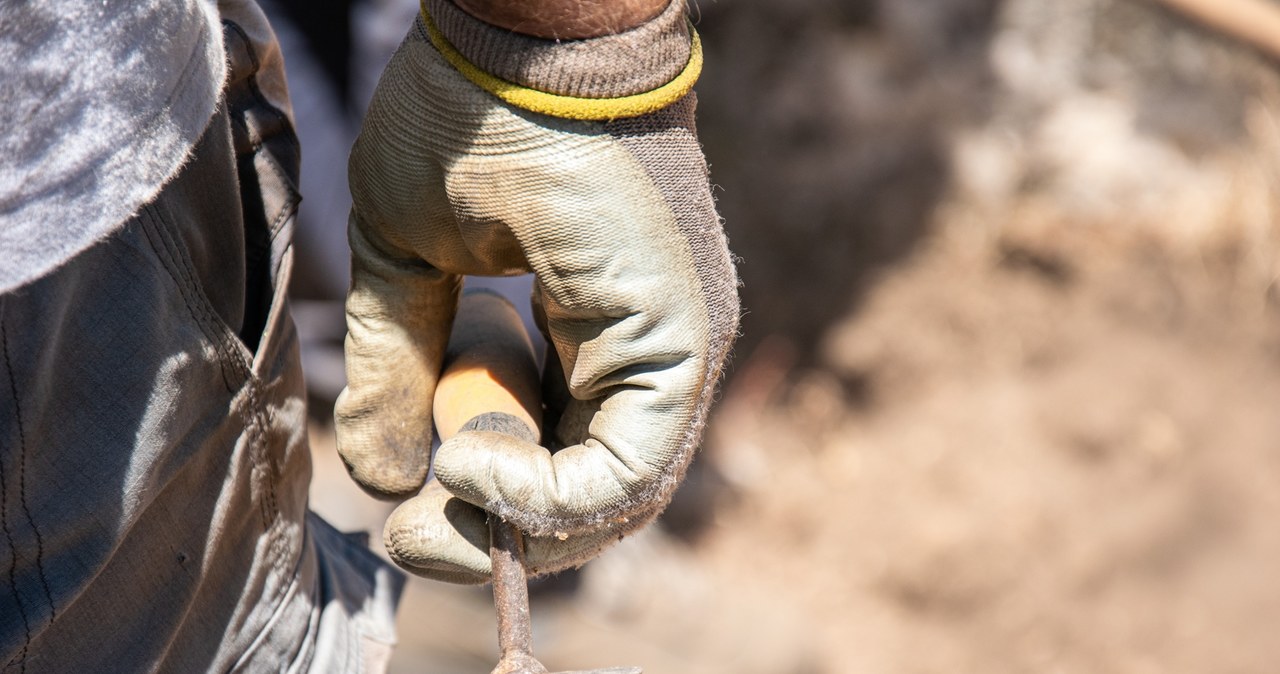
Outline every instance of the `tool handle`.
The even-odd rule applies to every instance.
[[[530,341],[519,316],[507,300],[486,290],[463,294],[453,326],[433,404],[434,422],[442,441],[449,439],[478,417],[487,416],[486,427],[468,430],[493,430],[523,436],[536,442],[540,434],[541,407],[539,374]],[[519,424],[498,424],[493,415],[513,417]]]
[[[517,312],[505,299],[485,291],[464,294],[454,324],[433,406],[434,420],[443,441],[464,430],[501,432],[535,442],[539,439],[540,398],[538,373],[529,339]],[[518,528],[490,514],[490,527],[493,588],[502,660],[497,671],[522,672],[546,672],[532,655],[532,638],[523,537]]]

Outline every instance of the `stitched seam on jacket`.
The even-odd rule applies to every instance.
[[[287,219],[295,214],[300,201],[297,191],[290,186],[290,181],[286,180],[287,176],[283,175],[283,171],[278,165],[276,158],[268,152],[267,159],[268,165],[289,191],[289,197],[285,202],[268,227],[270,234],[270,241],[274,242],[283,228],[283,224]],[[278,276],[278,267],[276,271]]]
[[[32,636],[26,607],[17,588],[16,577],[17,549],[9,523],[7,509],[7,493],[3,457],[0,455],[0,520],[7,540],[12,551],[8,573],[10,587],[21,615],[24,629],[24,641],[19,652],[6,666],[17,662],[20,666],[20,672],[25,672],[26,655]],[[6,371],[17,407],[17,391],[7,348],[7,334],[4,330],[3,311],[3,300],[0,300],[0,337],[3,341]],[[19,413],[19,434],[22,447],[21,451],[25,454],[25,440],[23,436]]]
[[[264,471],[267,490],[263,506],[268,509],[266,525],[278,520],[279,511],[276,492],[276,482],[265,430],[269,427],[269,418],[261,398],[257,377],[250,370],[249,403],[254,417],[255,463]],[[284,138],[296,152],[300,149],[300,144],[289,118],[264,96],[256,80],[261,63],[249,37],[242,27],[232,21],[223,20],[223,27],[236,33],[250,61],[250,75],[244,80],[255,103],[254,108],[260,109],[274,117],[277,125],[283,130]],[[289,191],[289,197],[268,226],[269,240],[274,241],[284,221],[295,212],[299,201],[296,186],[279,165],[273,153],[268,151],[264,157],[267,167]],[[254,157],[271,141],[264,140],[241,116],[247,114],[250,108],[229,116],[245,128],[246,134],[250,139]],[[272,534],[272,566],[283,571],[283,538],[278,534]],[[276,281],[277,274],[272,273],[272,282]],[[259,343],[259,350],[267,345]]]
[[[292,125],[285,114],[265,98],[257,84],[256,75],[260,67],[260,62],[254,49],[253,44],[246,32],[235,22],[223,19],[223,27],[233,30],[244,44],[245,50],[250,60],[252,75],[246,78],[251,93],[263,109],[271,113],[287,132],[286,138],[293,145],[295,150],[300,149],[300,144]]]
[[[27,446],[22,418],[21,406],[8,348],[7,333],[1,316],[0,318],[0,336],[3,342],[4,358],[14,401],[15,415],[20,442],[19,483],[19,499],[23,512],[36,540],[36,563],[43,592],[50,608],[50,623],[57,616],[46,572],[43,565],[43,537],[33,517],[26,498],[25,483],[25,463]]]
[[[263,464],[265,443],[262,431],[259,400],[256,394],[255,380],[238,349],[229,343],[221,324],[212,313],[211,309],[198,291],[193,271],[188,260],[179,251],[166,234],[162,217],[153,206],[147,206],[143,212],[145,222],[152,227],[144,227],[144,231],[155,234],[168,258],[166,267],[178,285],[184,300],[201,330],[214,345],[219,355],[220,364],[229,393],[235,393],[237,389],[226,376],[230,367],[244,382],[249,408],[242,417],[251,445],[250,449],[255,472],[266,471],[267,495],[259,504],[260,516],[264,528],[269,528],[275,513],[274,483],[269,470]]]
[[[283,228],[283,223],[290,217],[296,214],[297,207],[301,201],[297,188],[281,166],[275,155],[269,149],[262,157],[268,170],[278,179],[288,192],[288,197],[267,226],[270,241],[274,242]],[[253,138],[257,135],[245,120],[237,116],[231,116],[232,122],[242,128],[248,137]],[[250,147],[252,151],[250,156],[256,158],[269,141],[251,141]]]
[[[148,204],[139,214],[138,220],[145,235],[164,267],[179,289],[179,293],[190,314],[203,334],[213,345],[218,354],[225,387],[229,393],[234,393],[238,388],[234,375],[244,376],[243,368],[236,367],[238,359],[229,357],[225,344],[219,333],[217,321],[209,314],[210,310],[195,292],[192,286],[194,279],[189,278],[185,269],[171,243],[164,234],[163,219],[156,211],[154,205]]]
[[[261,504],[263,523],[270,538],[271,564],[274,569],[282,571],[285,554],[283,535],[272,525],[279,522],[280,511],[277,498],[275,472],[267,436],[270,420],[262,397],[261,382],[249,364],[247,371],[246,401],[249,407],[246,416],[246,431],[250,437],[254,470],[258,471],[264,483],[265,491]],[[251,154],[245,157],[236,156],[237,164],[245,158],[252,162],[271,141],[264,140],[246,117],[251,110],[258,109],[273,117],[284,138],[296,152],[301,146],[287,116],[264,96],[257,82],[257,76],[261,63],[249,37],[242,27],[232,21],[223,19],[224,32],[233,32],[249,60],[249,74],[243,80],[255,104],[241,109],[229,109],[229,119],[243,129],[250,142]],[[284,221],[295,212],[299,199],[296,186],[279,165],[273,153],[269,151],[263,157],[267,168],[288,191],[288,198],[267,227],[269,240],[274,241]],[[259,351],[267,344],[258,343]],[[273,284],[278,275],[272,273]]]
[[[274,472],[272,468],[266,435],[267,419],[259,393],[259,387],[257,378],[252,378],[246,390],[251,417],[248,421],[247,429],[253,436],[253,456],[255,468],[261,472],[266,485],[262,506],[265,527],[270,531],[273,523],[278,520],[278,508],[276,498]],[[278,545],[282,542],[279,536],[272,532],[271,548],[272,552],[272,566],[277,569],[282,569],[280,563],[282,555]]]
[[[46,573],[43,564],[43,537],[35,521],[26,498],[25,477],[27,446],[22,418],[22,410],[8,348],[7,331],[2,321],[0,321],[0,337],[2,337],[5,362],[14,402],[15,416],[20,442],[20,451],[18,483],[19,502],[26,520],[34,535],[36,542],[36,564],[43,592],[50,609],[50,623],[57,615]]]
[[[266,420],[258,388],[259,383],[230,337],[226,334],[229,330],[216,317],[196,286],[195,274],[188,259],[177,247],[176,242],[169,239],[163,227],[156,227],[156,231],[182,280],[178,283],[182,288],[184,299],[206,335],[215,344],[224,368],[231,367],[244,381],[248,409],[243,414],[245,430],[249,436],[254,469],[260,473],[266,485],[266,492],[260,504],[260,514],[264,528],[269,529],[278,512],[275,490],[275,482],[266,448],[265,426]],[[163,222],[163,217],[150,206],[143,210],[154,221]],[[272,565],[279,569],[279,559],[272,559]],[[194,303],[187,299],[188,294],[194,296]],[[237,390],[229,385],[229,393]],[[273,538],[273,545],[278,542]]]

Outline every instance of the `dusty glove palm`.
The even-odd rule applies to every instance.
[[[441,57],[418,22],[385,71],[351,157],[353,284],[348,300],[347,387],[337,404],[338,447],[356,482],[380,496],[403,497],[417,491],[426,479],[431,433],[430,409],[463,274],[506,275],[533,271],[537,278],[536,299],[572,397],[552,435],[553,453],[532,442],[473,432],[461,433],[441,446],[434,461],[439,482],[460,500],[505,517],[542,541],[530,541],[530,562],[545,572],[575,563],[654,516],[665,505],[693,455],[717,378],[737,328],[736,278],[707,183],[706,168],[693,129],[691,95],[654,114],[604,123],[569,121],[508,107],[471,83]],[[397,559],[434,559],[432,569],[484,566],[464,530],[415,536],[433,520],[474,532],[479,511],[463,511],[440,492],[429,489],[390,524],[387,536]]]

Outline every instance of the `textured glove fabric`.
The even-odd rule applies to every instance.
[[[449,0],[424,0],[424,7],[444,38],[477,68],[502,80],[548,93],[589,98],[605,98],[635,95],[655,89],[676,78],[689,60],[691,39],[683,1],[674,1],[656,18],[630,31],[586,40],[548,40],[527,36],[488,24],[468,15]]]
[[[488,515],[481,509],[453,496],[437,480],[431,480],[419,495],[407,501],[394,511],[384,528],[384,543],[391,558],[402,567],[420,576],[457,584],[480,584],[488,581],[491,576]],[[625,534],[653,518],[657,511],[634,516],[634,524],[603,528],[583,534],[568,536],[525,536],[526,568],[531,575],[542,575],[582,564],[621,539]]]
[[[571,399],[543,445],[483,430],[462,432],[439,447],[434,464],[440,487],[431,486],[388,526],[387,537],[393,556],[412,571],[456,581],[482,579],[488,572],[482,508],[513,522],[529,533],[529,564],[542,573],[580,563],[662,510],[693,456],[719,374],[738,327],[737,279],[714,205],[693,122],[695,100],[691,94],[657,113],[605,122],[576,121],[539,115],[504,104],[475,85],[444,59],[419,19],[383,75],[351,158],[353,287],[348,303],[348,388],[337,403],[339,449],[357,481],[375,493],[406,496],[424,483],[431,437],[429,412],[457,297],[459,275],[537,274],[536,299]]]

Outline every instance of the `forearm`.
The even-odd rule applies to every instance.
[[[670,0],[453,0],[457,5],[473,16],[494,25],[524,34],[551,39],[580,39],[614,34],[626,31],[654,18],[669,4]]]

